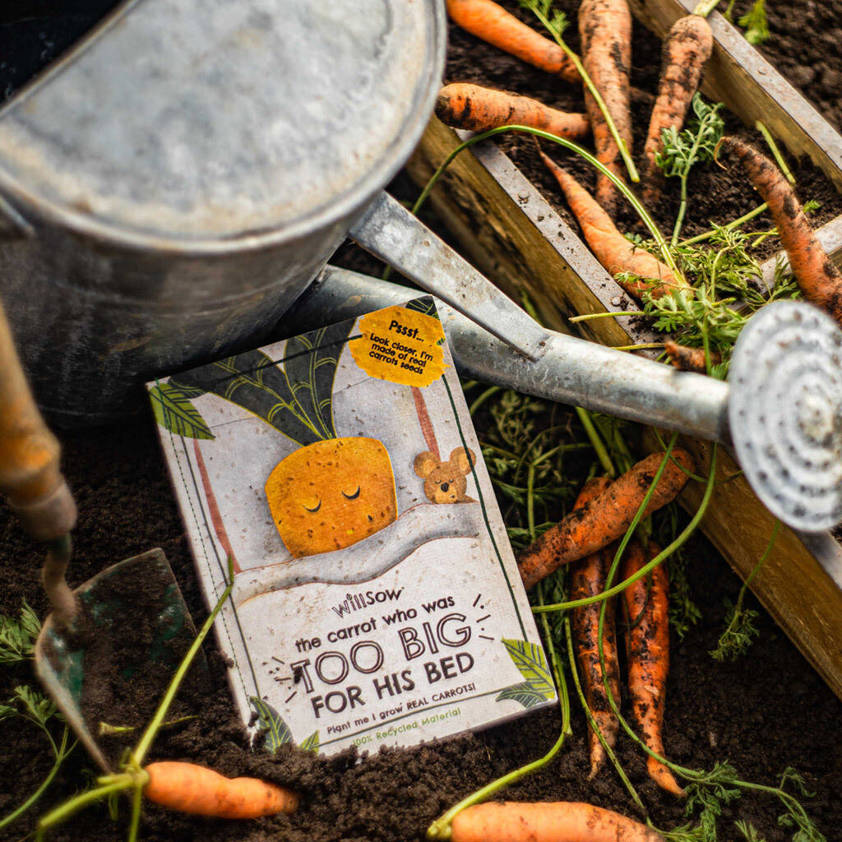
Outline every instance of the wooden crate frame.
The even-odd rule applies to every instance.
[[[486,143],[465,151],[454,160],[430,195],[431,204],[461,245],[463,252],[513,299],[525,290],[535,303],[543,321],[556,329],[567,330],[564,315],[630,310],[628,297],[537,189],[495,145]],[[836,694],[842,699],[842,551],[830,532],[807,536],[782,528],[771,554],[750,586],[760,601]],[[760,118],[794,156],[808,155],[842,193],[842,138],[818,113],[720,14],[710,16],[715,42],[714,52],[706,71],[702,90],[712,99],[723,102],[750,125]],[[731,455],[720,447],[716,489],[701,527],[741,578],[747,579],[765,549],[775,520],[754,495]],[[407,168],[417,184],[424,184],[461,139],[434,117]],[[629,0],[634,15],[661,38],[677,18],[692,10],[695,0]],[[610,346],[649,341],[652,335],[634,326],[628,316],[581,322],[576,327],[589,338]],[[819,237],[834,261],[842,266],[842,215],[820,228]],[[693,453],[703,474],[709,463],[710,443],[684,438],[680,443]],[[690,482],[679,500],[688,511],[695,511],[702,497],[701,485]],[[652,450],[661,448],[655,430],[644,434],[644,445]],[[775,259],[764,264],[764,275],[772,274]]]

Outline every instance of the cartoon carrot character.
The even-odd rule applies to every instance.
[[[708,21],[699,14],[693,14],[678,19],[672,27],[663,45],[663,55],[658,94],[651,113],[649,127],[644,147],[643,182],[643,200],[653,206],[658,200],[663,184],[663,177],[655,158],[662,149],[662,135],[664,130],[672,127],[679,131],[682,127],[692,99],[698,88],[704,66],[710,57],[713,46],[713,35]]]
[[[809,301],[826,310],[838,323],[842,324],[842,273],[831,261],[815,235],[790,185],[775,165],[751,145],[731,136],[721,138],[716,154],[736,159],[746,172],[755,188],[769,207],[769,211],[778,229],[780,238],[787,253],[793,273],[803,293]]]
[[[596,257],[605,269],[613,275],[631,273],[643,279],[628,281],[618,277],[618,282],[630,294],[640,299],[643,293],[649,291],[654,298],[680,288],[690,291],[692,287],[682,278],[676,278],[672,271],[652,254],[636,247],[621,234],[606,211],[577,181],[545,154],[541,151],[541,159],[556,179],[564,194],[570,208],[580,225],[586,241]]]
[[[582,675],[583,688],[588,707],[606,743],[612,748],[616,743],[619,723],[610,706],[606,692],[598,646],[600,602],[571,609],[571,622],[574,644]],[[572,565],[570,583],[570,599],[575,600],[603,592],[611,561],[610,550],[602,550],[588,556]],[[619,670],[615,626],[615,601],[610,599],[606,605],[603,640],[603,649],[609,686],[613,697],[619,704],[620,694]],[[590,481],[580,493],[572,510],[579,509],[607,489],[611,482],[606,476]],[[605,751],[596,733],[590,729],[590,779],[597,774],[605,759]]]
[[[666,684],[669,667],[668,579],[665,566],[661,563],[649,575],[635,582],[623,592],[627,620],[626,637],[628,668],[628,683],[633,715],[647,746],[659,755],[664,755],[662,736]],[[632,541],[628,546],[622,569],[622,579],[628,579],[658,553],[659,548],[650,542],[647,555],[639,541]],[[648,774],[660,787],[677,796],[685,795],[669,768],[648,754],[647,767]]]
[[[559,45],[541,35],[491,0],[447,0],[447,11],[451,19],[462,28],[488,43],[505,51],[538,68],[560,76],[570,82],[580,82],[579,73],[571,59]]]
[[[632,148],[632,137],[629,98],[629,76],[631,61],[631,14],[626,0],[581,0],[578,19],[582,50],[582,65],[602,97],[619,135],[630,153]],[[622,161],[619,149],[597,102],[585,87],[585,102],[592,128],[597,159],[619,177],[623,176]],[[595,199],[609,215],[613,215],[618,198],[616,189],[610,179],[600,173],[597,179]]]
[[[287,549],[296,557],[332,551],[352,545],[394,522],[397,512],[395,481],[390,457],[380,440],[362,436],[338,437],[332,411],[332,389],[339,356],[354,322],[348,321],[296,337],[287,341],[284,362],[273,361],[260,351],[245,352],[172,377],[164,386],[185,400],[211,392],[246,409],[301,446],[276,464],[265,483],[265,492],[272,518]]]
[[[519,124],[546,131],[557,136],[573,140],[581,139],[589,133],[590,129],[586,114],[570,113],[549,107],[534,99],[466,83],[453,83],[442,88],[439,94],[436,107],[436,115],[447,125],[473,131],[482,131],[509,124]]]

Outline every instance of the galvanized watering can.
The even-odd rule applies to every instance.
[[[444,63],[445,17],[441,0],[333,0],[329,3],[276,0],[129,0],[73,50],[0,111],[0,207],[5,241],[0,248],[0,289],[39,402],[60,423],[90,424],[119,417],[139,404],[142,381],[259,343],[308,287],[347,234],[454,308],[447,319],[457,361],[477,375],[530,392],[732,443],[759,497],[783,520],[803,530],[821,530],[842,519],[842,335],[831,321],[804,304],[769,307],[746,330],[734,360],[731,386],[545,331],[382,191],[416,145],[432,110]],[[349,301],[389,298],[388,288],[370,296],[370,280],[326,271],[320,277],[333,279],[309,298],[323,324],[342,317]]]

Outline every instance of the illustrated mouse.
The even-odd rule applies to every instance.
[[[443,461],[430,451],[426,451],[418,455],[414,461],[414,472],[424,480],[424,491],[427,498],[435,504],[475,502],[472,498],[466,495],[467,485],[467,477],[475,461],[474,453],[469,449],[458,447],[451,452],[449,461]]]

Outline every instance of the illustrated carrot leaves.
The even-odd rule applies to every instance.
[[[256,696],[250,696],[249,700],[258,718],[258,726],[264,734],[264,747],[271,753],[275,753],[280,746],[293,741],[292,733],[280,714],[268,703]]]
[[[324,440],[337,437],[332,412],[332,390],[339,359],[353,325],[352,319],[289,339],[285,349],[284,373],[289,387],[299,407]]]
[[[310,751],[318,753],[320,743],[318,730],[317,730],[308,737],[300,744],[300,748],[305,751]]]
[[[544,699],[551,698],[554,693],[554,686],[551,674],[544,658],[543,651],[540,646],[524,640],[510,639],[503,639],[502,641],[511,659],[533,692],[541,695]]]
[[[191,398],[203,394],[205,390],[182,386],[170,381],[155,384],[149,391],[154,417],[161,426],[177,435],[190,438],[214,440],[215,437],[199,412],[191,402]]]

